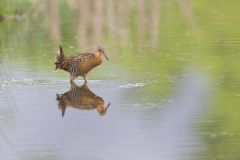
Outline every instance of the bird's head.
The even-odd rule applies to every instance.
[[[104,116],[106,114],[107,110],[109,107],[111,103],[107,103],[109,104],[105,107],[104,106],[104,102],[102,103],[97,105],[97,109],[96,107],[98,113],[100,116]]]
[[[95,55],[102,57],[104,56],[108,61],[109,61],[109,60],[105,52],[103,47],[99,46],[97,46],[95,50]]]

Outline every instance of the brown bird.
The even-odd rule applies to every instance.
[[[86,110],[91,110],[96,109],[99,115],[101,116],[105,115],[105,114],[107,110],[110,105],[110,102],[105,108],[104,105],[104,100],[100,97],[96,95],[88,88],[87,83],[85,80],[84,84],[80,87],[77,85],[72,81],[71,82],[71,89],[63,94],[57,94],[57,98],[56,99],[58,102],[58,106],[62,113],[62,118],[64,115],[67,107],[72,107],[77,109]]]
[[[109,60],[105,53],[104,49],[100,46],[96,47],[97,48],[93,51],[95,52],[86,52],[78,54],[67,56],[65,56],[63,50],[61,46],[60,46],[56,56],[56,63],[55,61],[56,68],[54,69],[58,69],[58,68],[66,71],[69,72],[71,81],[76,79],[78,76],[82,76],[86,82],[86,76],[90,70],[91,70],[95,67],[101,64],[103,60],[103,56],[104,57],[109,61]]]

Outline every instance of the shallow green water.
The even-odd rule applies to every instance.
[[[136,1],[126,0],[120,2],[110,1],[73,1],[4,1],[0,2],[0,13],[4,18],[0,23],[0,159],[105,159],[165,159],[169,160],[190,159],[216,159],[238,160],[240,156],[238,149],[240,145],[240,129],[239,125],[240,115],[240,73],[239,69],[240,49],[240,23],[238,19],[240,2],[236,0],[228,1],[216,1],[177,0],[163,1],[153,0],[148,2],[143,0]],[[96,45],[101,44],[107,52],[110,62],[105,61],[102,65],[90,72],[87,91],[69,84],[69,75],[63,71],[54,70],[55,53],[61,43],[66,54],[92,50]],[[91,102],[102,101],[104,107],[111,103],[101,117],[102,106],[90,107],[75,107],[65,104],[76,103],[71,96],[62,97],[61,102],[56,96],[74,92],[78,93],[77,99],[82,99],[81,93],[90,94]],[[82,86],[83,82],[80,76],[75,84]]]

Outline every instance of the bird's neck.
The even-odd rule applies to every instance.
[[[95,55],[96,63],[100,64],[101,62],[102,64],[103,58],[103,54],[99,53],[100,52],[95,52]]]

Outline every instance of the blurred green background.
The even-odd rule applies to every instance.
[[[175,87],[184,70],[196,69],[201,71],[201,76],[209,82],[209,99],[208,108],[203,114],[198,130],[203,143],[207,145],[207,152],[203,154],[206,159],[240,159],[240,128],[239,124],[240,118],[240,27],[240,0],[234,0],[149,0],[123,0],[119,1],[109,0],[33,0],[1,0],[0,5],[0,68],[1,84],[8,80],[33,78],[45,80],[57,78],[68,79],[68,74],[62,71],[54,71],[55,53],[61,43],[66,54],[90,50],[99,44],[104,47],[111,61],[92,71],[89,77],[90,79],[115,80],[122,80],[138,82],[149,82],[160,81],[160,83],[139,89],[144,95],[141,97],[147,97],[153,101],[169,96],[175,91]]]

